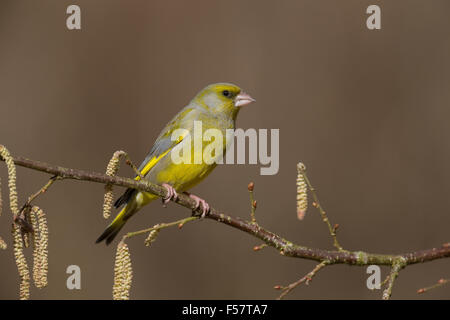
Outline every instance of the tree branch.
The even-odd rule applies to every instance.
[[[295,244],[268,230],[262,228],[259,224],[226,214],[212,207],[206,218],[222,223],[247,233],[261,240],[266,244],[273,247],[285,256],[318,261],[321,268],[327,265],[338,264],[343,264],[364,266],[369,265],[390,265],[392,269],[387,288],[383,296],[390,297],[393,284],[400,270],[408,265],[426,262],[437,259],[450,257],[450,247],[447,243],[440,247],[399,254],[382,254],[368,253],[361,251],[345,251],[338,245],[339,251],[307,247]],[[60,178],[80,180],[131,188],[152,193],[162,197],[167,196],[167,190],[163,187],[154,184],[144,180],[138,181],[128,178],[107,175],[99,173],[61,167],[16,156],[13,161],[16,165],[44,172]],[[192,210],[195,206],[195,201],[186,195],[180,194],[174,202]],[[203,208],[197,208],[196,212],[201,213]]]
[[[402,256],[401,258],[396,259],[394,263],[392,265],[391,271],[388,277],[387,286],[387,287],[384,291],[382,297],[383,300],[389,300],[391,296],[394,283],[399,274],[400,270],[406,266],[406,264]]]
[[[421,294],[437,288],[445,285],[449,283],[450,283],[450,279],[447,279],[441,278],[437,283],[428,287],[422,288],[418,290],[417,291],[418,294]]]
[[[275,289],[282,289],[283,291],[279,297],[278,296],[277,300],[280,300],[284,298],[288,293],[299,285],[303,283],[307,284],[308,285],[309,283],[319,270],[323,268],[330,263],[326,260],[325,260],[320,263],[316,265],[316,266],[313,270],[303,277],[297,281],[291,284],[286,287],[276,286]]]

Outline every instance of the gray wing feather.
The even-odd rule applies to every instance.
[[[196,119],[192,115],[185,116],[194,111],[200,111],[197,107],[186,106],[166,125],[159,135],[155,142],[150,151],[141,164],[138,169],[139,172],[144,168],[148,161],[154,157],[158,157],[174,145],[176,142],[171,139],[171,134],[174,129],[180,128],[191,129],[193,126],[193,119]],[[118,208],[122,205],[127,203],[130,199],[134,197],[136,190],[131,188],[128,188],[121,197],[118,198],[114,204],[115,208]],[[187,112],[181,120],[178,119],[180,114]]]
[[[176,143],[171,138],[171,134],[175,129],[180,128],[184,128],[189,130],[193,125],[192,115],[186,116],[197,109],[187,106],[180,111],[164,128],[160,133],[150,151],[145,158],[139,167],[139,172],[143,169],[150,159],[154,157],[158,157],[172,147]],[[187,112],[181,121],[178,118],[180,114],[185,113],[183,112]],[[167,133],[171,133],[168,136]]]

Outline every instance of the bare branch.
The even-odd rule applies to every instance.
[[[310,277],[326,265],[343,264],[365,266],[374,264],[379,265],[388,265],[392,267],[387,286],[383,296],[389,298],[392,292],[392,288],[400,270],[408,265],[432,261],[432,260],[450,257],[450,247],[447,243],[440,247],[400,254],[377,254],[360,251],[347,251],[340,246],[336,238],[336,224],[333,228],[319,202],[315,191],[305,174],[305,179],[313,195],[315,203],[328,227],[335,244],[337,251],[325,250],[318,248],[312,248],[295,244],[270,231],[263,228],[257,223],[228,215],[212,207],[206,218],[222,223],[247,233],[263,241],[265,245],[273,247],[285,256],[313,260],[319,262]],[[168,192],[164,187],[156,185],[145,180],[139,181],[127,178],[106,175],[99,173],[61,167],[20,157],[16,157],[13,162],[17,165],[44,172],[65,179],[72,179],[113,185],[131,188],[152,193],[165,198]],[[180,194],[174,202],[191,210],[195,205],[195,201],[184,194]],[[171,225],[182,225],[190,220],[183,219],[169,224]],[[140,232],[142,233],[151,231],[153,227]],[[196,212],[201,213],[203,208],[199,207]]]
[[[389,300],[392,294],[392,289],[395,281],[399,274],[400,270],[406,266],[406,262],[404,261],[403,257],[399,257],[399,258],[395,260],[392,266],[391,271],[387,279],[387,288],[384,290],[382,298],[384,300]]]
[[[298,166],[298,171],[303,177],[313,197],[314,203],[313,201],[313,206],[318,209],[318,210],[321,215],[323,222],[328,226],[329,232],[333,240],[334,247],[335,246],[338,250],[339,251],[345,251],[342,246],[338,243],[336,232],[338,224],[333,227],[332,226],[326,213],[319,201],[318,196],[316,190],[312,185],[307,175],[306,174],[306,169],[304,165],[303,164],[300,166]]]
[[[281,300],[285,296],[292,290],[304,282],[308,285],[309,283],[319,270],[320,270],[330,263],[327,261],[322,261],[321,263],[317,264],[315,268],[310,272],[302,278],[286,287],[278,287],[277,285],[276,289],[282,289],[283,291],[279,297],[278,296],[277,300]]]
[[[26,208],[24,207],[29,207],[31,206],[31,202],[37,198],[37,197],[46,192],[55,181],[61,179],[63,179],[58,176],[54,176],[49,179],[49,180],[44,186],[35,193],[30,196],[24,205],[23,204],[19,211],[20,212],[21,212]]]
[[[421,294],[445,285],[449,283],[450,283],[450,279],[447,279],[441,278],[437,283],[428,287],[422,288],[418,290],[417,291],[418,294]]]
[[[332,264],[369,265],[373,264],[382,265],[392,265],[396,259],[400,257],[404,258],[406,265],[431,261],[437,259],[450,257],[450,246],[446,245],[436,248],[400,254],[380,254],[368,253],[361,251],[332,251],[301,246],[293,243],[257,225],[237,217],[233,217],[212,207],[210,213],[205,217],[230,226],[250,234],[266,243],[266,244],[275,248],[284,256],[314,260],[320,262],[327,260]],[[17,165],[59,176],[66,179],[73,179],[83,181],[89,181],[104,184],[110,184],[150,192],[161,197],[167,197],[167,191],[165,188],[144,180],[138,181],[128,178],[108,176],[104,174],[75,169],[61,167],[20,157],[15,157],[13,162]],[[180,193],[178,197],[174,202],[191,210],[195,205],[195,201],[186,195]],[[202,208],[198,208],[196,212],[201,213]]]

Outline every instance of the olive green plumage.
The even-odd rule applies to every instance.
[[[153,183],[160,185],[165,183],[171,186],[178,192],[185,192],[203,180],[216,167],[216,163],[209,164],[203,162],[199,164],[187,163],[175,164],[172,160],[171,153],[176,145],[186,143],[190,140],[184,136],[177,140],[172,141],[172,135],[176,129],[186,129],[189,135],[193,135],[194,121],[201,121],[203,132],[212,128],[220,130],[224,138],[226,130],[235,128],[235,121],[239,111],[242,106],[254,101],[249,95],[242,93],[238,86],[227,83],[216,83],[206,87],[196,95],[194,99],[175,116],[164,128],[156,140],[152,148],[138,169],[145,179]],[[129,189],[115,202],[115,207],[125,206],[116,217],[96,242],[100,242],[105,239],[108,245],[112,241],[129,218],[145,205],[158,197],[150,193],[138,191],[133,189]],[[191,157],[195,157],[194,145],[191,145]],[[226,150],[225,142],[223,148],[223,155]],[[134,179],[139,180],[139,175]]]

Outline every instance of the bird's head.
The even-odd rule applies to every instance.
[[[193,102],[202,107],[206,108],[206,109],[215,113],[220,113],[235,119],[240,108],[255,101],[251,96],[244,92],[236,85],[228,83],[216,83],[208,86],[198,93]]]

